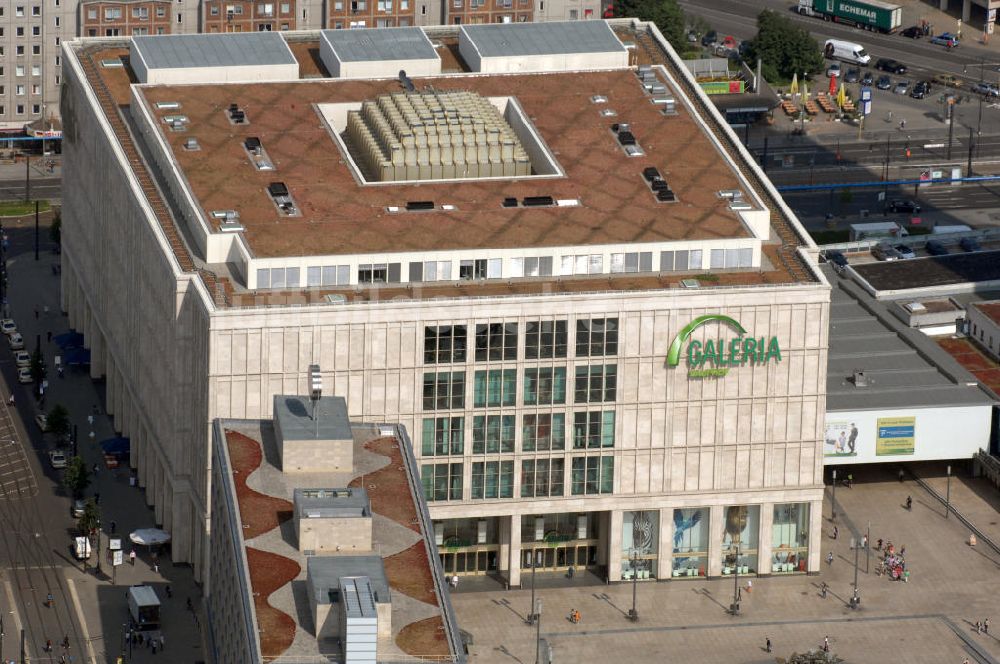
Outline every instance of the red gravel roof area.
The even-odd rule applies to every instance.
[[[938,340],[938,344],[951,355],[983,384],[996,394],[1000,395],[1000,364],[988,356],[969,338],[944,338]]]
[[[206,214],[216,210],[237,209],[251,250],[257,257],[270,257],[486,248],[541,247],[749,237],[749,232],[717,191],[741,187],[736,174],[691,115],[680,106],[678,115],[666,117],[647,98],[634,72],[615,71],[493,76],[450,76],[415,80],[418,89],[469,90],[488,96],[515,96],[564,170],[567,177],[539,180],[481,180],[435,184],[359,186],[313,104],[359,102],[401,90],[397,80],[334,80],[222,85],[157,86],[142,88],[154,116],[175,112],[155,109],[155,102],[179,102],[190,123],[185,132],[171,132],[161,123],[162,134]],[[558,199],[579,199],[582,205],[572,208],[501,208],[502,198],[548,195]],[[656,166],[678,196],[679,203],[658,204],[641,174],[646,166]],[[302,213],[302,217],[280,217],[265,189],[269,182],[284,182]],[[613,122],[628,122],[647,157],[627,158],[609,128]],[[259,137],[276,170],[256,171],[242,146],[247,137]],[[456,211],[388,214],[384,208],[416,200],[455,205]],[[234,102],[247,112],[247,125],[231,125],[224,110]],[[604,94],[619,117],[604,119],[590,97]],[[180,145],[195,137],[203,149],[186,152]]]
[[[985,316],[995,323],[1000,325],[1000,302],[978,302],[970,304]]]

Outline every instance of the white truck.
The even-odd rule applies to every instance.
[[[833,39],[825,41],[824,50],[824,56],[829,59],[841,60],[853,64],[864,66],[869,64],[871,57],[862,45],[856,43]]]
[[[128,602],[131,628],[142,631],[157,631],[160,627],[160,602],[154,589],[147,585],[133,585],[128,588]]]

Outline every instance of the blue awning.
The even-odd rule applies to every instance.
[[[125,455],[130,453],[130,439],[126,437],[116,437],[105,440],[100,443],[101,448],[105,454],[120,455]]]
[[[65,333],[54,336],[55,342],[63,349],[82,347],[84,340],[84,335],[74,331],[70,331]]]
[[[90,350],[82,348],[70,348],[65,350],[63,361],[66,365],[74,366],[75,365],[83,365],[90,364],[91,356]]]

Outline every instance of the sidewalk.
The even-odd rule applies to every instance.
[[[124,590],[129,584],[146,583],[154,586],[162,604],[162,627],[168,660],[154,660],[150,650],[133,651],[133,662],[160,661],[194,662],[206,659],[202,653],[202,635],[193,615],[185,609],[188,596],[197,608],[201,607],[200,591],[193,579],[192,569],[188,565],[173,566],[166,551],[159,555],[159,574],[153,570],[151,559],[146,551],[137,549],[138,558],[134,567],[128,563],[129,533],[137,528],[157,525],[142,488],[129,486],[129,471],[126,463],[117,470],[108,470],[104,464],[99,442],[116,435],[110,418],[104,415],[103,390],[90,379],[88,370],[68,368],[61,380],[55,372],[54,356],[61,352],[54,341],[48,341],[49,332],[53,338],[68,330],[67,320],[60,312],[59,277],[53,275],[51,267],[60,258],[51,251],[47,228],[40,228],[41,248],[38,262],[27,246],[33,246],[33,223],[5,224],[13,245],[8,258],[10,309],[29,351],[34,349],[37,334],[49,373],[43,410],[48,411],[57,404],[65,405],[70,415],[70,421],[78,427],[78,452],[90,468],[97,463],[98,470],[86,492],[87,497],[99,495],[102,514],[101,575],[95,575],[93,568],[98,562],[98,550],[90,559],[86,575],[81,570],[81,564],[60,551],[66,563],[64,572],[79,601],[78,617],[92,646],[96,662],[114,662],[121,648],[122,628],[128,613]],[[117,569],[117,584],[112,586],[106,548],[112,520],[117,534],[122,538],[126,562]],[[18,388],[17,397],[22,415],[27,404],[36,405],[28,390]],[[96,406],[98,413],[92,427],[87,423]],[[166,598],[165,587],[170,584],[174,598]],[[26,416],[26,426],[34,426]]]

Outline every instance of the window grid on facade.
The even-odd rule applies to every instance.
[[[571,488],[572,495],[609,494],[613,492],[614,458],[609,456],[572,457]]]
[[[564,495],[564,470],[565,464],[563,459],[524,459],[521,466],[521,497],[547,497]]]
[[[522,451],[528,452],[535,451],[561,450],[565,448],[565,413],[542,413],[540,414],[523,414],[522,419]]]
[[[471,487],[471,499],[480,499],[512,498],[514,482],[514,461],[488,461],[486,462],[473,462],[472,466]]]
[[[506,453],[515,451],[515,415],[478,415],[473,418],[473,454]]]
[[[615,411],[587,411],[589,412],[574,412],[573,447],[577,449],[614,448],[615,421]]]
[[[511,406],[515,405],[516,399],[516,369],[477,370],[474,375],[474,407],[488,407]]]
[[[566,367],[543,367],[525,369],[523,395],[524,405],[543,405],[564,404],[566,396]]]
[[[525,323],[525,359],[541,359],[566,358],[568,340],[567,321],[560,320],[558,321],[529,321]]]
[[[593,365],[591,366],[578,366],[575,370],[575,388],[574,403],[591,403],[614,402],[616,398],[617,365]]]
[[[605,319],[577,320],[576,353],[577,357],[617,355],[618,337],[618,318],[607,318]]]
[[[464,451],[464,417],[438,417],[436,418],[423,418],[422,429],[422,456],[426,457],[435,456],[462,455]]]
[[[435,364],[460,363],[466,361],[467,326],[457,325],[454,326],[425,326],[424,341],[424,364]]]
[[[476,324],[475,349],[475,361],[490,361],[513,360],[517,359],[517,345],[518,323],[490,323],[490,324]]]
[[[435,372],[424,373],[423,382],[423,410],[448,409],[455,409],[464,408],[465,373],[461,371],[454,372]]]
[[[463,463],[440,463],[438,464],[423,464],[421,470],[421,476],[425,497],[429,501],[461,500],[463,484]]]

